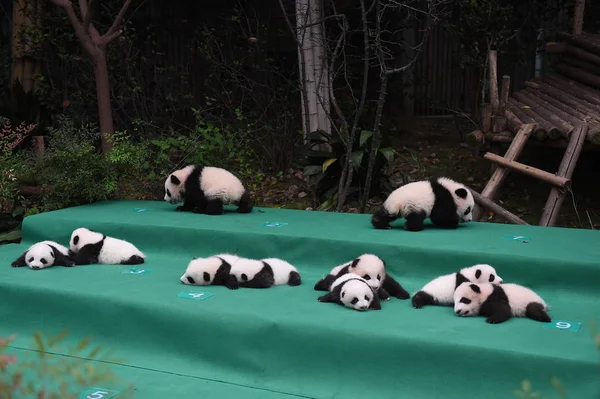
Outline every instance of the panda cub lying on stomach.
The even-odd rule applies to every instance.
[[[75,262],[69,257],[69,250],[65,247],[53,241],[42,241],[31,246],[18,258],[10,264],[13,267],[20,267],[27,266],[31,269],[36,270],[43,269],[55,265],[59,265],[67,267],[71,267],[75,265]]]
[[[347,273],[342,275],[331,284],[329,293],[318,298],[318,302],[333,302],[358,311],[375,310],[381,310],[381,303],[376,291],[369,284],[367,280],[353,273]]]
[[[135,265],[145,263],[145,255],[132,244],[123,240],[107,236],[98,232],[85,228],[78,228],[72,232],[70,243],[70,249],[69,253],[76,265],[99,264],[114,264]]]

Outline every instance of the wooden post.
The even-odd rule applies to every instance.
[[[498,89],[497,66],[497,54],[496,50],[489,50],[488,56],[489,66],[490,102],[492,106],[494,116],[499,114],[499,102]]]
[[[534,167],[529,166],[515,161],[505,159],[505,158],[489,152],[484,155],[484,158],[490,161],[511,169],[559,187],[562,188],[568,188],[570,185],[570,179],[555,175]]]
[[[491,131],[492,123],[492,105],[490,104],[485,104],[482,109],[482,117],[483,121],[482,126],[482,131],[485,133]]]
[[[528,123],[522,125],[522,126],[515,136],[504,157],[509,160],[514,160],[518,158],[524,147],[528,139],[537,125],[533,123]],[[481,194],[483,196],[493,201],[500,187],[503,183],[505,179],[510,172],[510,170],[499,166],[492,175]],[[484,216],[484,210],[482,207],[476,206],[473,212],[473,220],[478,221]]]
[[[479,204],[488,209],[492,211],[496,214],[502,217],[506,220],[514,224],[527,225],[529,224],[510,212],[506,210],[492,201],[486,198],[472,189],[470,189],[475,201]]]
[[[511,82],[510,76],[506,75],[504,75],[502,79],[502,82],[500,98],[500,113],[502,114],[506,111],[510,92],[510,80]]]
[[[558,169],[558,175],[570,179],[572,176],[583,147],[587,133],[588,126],[585,122],[576,127],[572,134],[564,156]],[[567,191],[553,187],[547,201],[542,215],[540,221],[540,226],[554,226],[558,218],[560,210]]]
[[[574,10],[574,18],[573,33],[574,35],[578,35],[582,33],[583,24],[583,20],[585,4],[585,0],[576,0]]]

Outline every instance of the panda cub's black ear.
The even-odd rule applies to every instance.
[[[356,267],[360,261],[360,258],[357,258],[353,260],[350,266],[352,268]]]
[[[170,178],[172,184],[178,185],[180,184],[180,180],[174,175],[171,175],[171,180]]]
[[[462,188],[458,188],[460,189],[455,190],[455,193],[459,198],[466,199],[468,194],[466,189]]]
[[[473,291],[477,293],[481,293],[480,287],[475,284],[470,284],[470,286]]]

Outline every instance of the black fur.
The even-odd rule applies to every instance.
[[[424,229],[424,222],[427,216],[426,212],[424,211],[410,213],[405,216],[405,220],[404,229],[408,231],[414,231],[412,232],[420,231]]]
[[[26,259],[25,255],[27,254],[27,251],[22,254],[14,261],[12,262],[11,266],[14,267],[23,267],[27,265],[26,263]]]
[[[377,229],[390,229],[393,227],[389,224],[398,218],[398,216],[394,216],[389,213],[382,204],[375,212],[372,217],[371,220],[372,225]]]
[[[405,300],[410,298],[410,295],[391,275],[387,274],[386,275],[383,282],[382,287],[385,291],[389,292],[389,295],[393,296],[399,299]]]
[[[293,286],[299,286],[301,283],[301,278],[300,274],[296,271],[291,271],[288,278],[288,285]]]
[[[69,249],[69,254],[70,258],[74,261],[76,265],[82,265],[95,264],[99,263],[98,257],[101,250],[104,244],[106,236],[104,234],[101,240],[95,243],[86,244],[76,253]],[[77,235],[73,240],[76,245],[79,239]]]
[[[542,322],[551,322],[551,317],[547,313],[544,308],[544,306],[540,303],[532,302],[527,305],[526,310],[526,316],[531,319]]]
[[[225,283],[226,287],[230,289],[247,288],[270,288],[274,283],[274,275],[271,266],[264,262],[263,263],[263,268],[257,273],[249,281],[244,273],[241,277],[243,281],[239,282],[233,274],[229,274],[226,279]]]
[[[145,262],[144,258],[141,257],[137,255],[133,255],[128,259],[120,262],[120,264],[127,265],[135,265],[142,264]]]
[[[507,295],[500,286],[494,285],[492,293],[488,297],[482,304],[479,313],[483,316],[487,317],[486,322],[492,324],[497,324],[509,320],[512,314]],[[475,292],[480,293],[481,291],[477,285],[471,284],[471,288]]]
[[[455,290],[461,284],[469,281],[462,273],[458,272],[457,272],[455,276]],[[478,271],[480,272],[479,269]],[[477,271],[476,274],[477,276]]]
[[[231,265],[223,259],[219,258],[222,262],[221,266],[218,269],[213,279],[212,285],[225,285],[226,282],[231,270]]]
[[[52,245],[48,245],[52,248],[53,255],[54,257],[54,261],[53,265],[65,266],[66,267],[71,267],[75,265],[75,262],[67,255],[63,255],[57,248]]]
[[[436,299],[431,295],[423,291],[418,291],[412,298],[412,304],[414,308],[419,309],[423,308],[426,305],[435,305],[438,303]]]
[[[391,297],[387,290],[381,286],[379,287],[378,293],[379,299],[382,301],[386,301],[390,299]]]
[[[347,273],[348,273],[350,267],[358,262],[358,258],[352,261],[354,262],[348,264],[342,268],[340,270],[336,275],[332,274],[329,274],[324,278],[318,281],[314,286],[314,290],[321,291],[329,291],[332,284],[337,278]]]
[[[210,200],[206,198],[205,194],[201,188],[200,179],[204,167],[195,165],[192,171],[184,183],[184,187],[182,193],[184,204],[176,208],[176,211],[191,211],[195,213],[202,213],[210,215],[220,215],[224,213],[224,203],[221,199],[215,198]],[[253,203],[251,198],[246,190],[239,200],[233,203],[237,206],[237,212],[242,213],[250,213],[253,208]],[[172,175],[171,178],[172,183],[177,185],[181,183],[178,178]]]
[[[318,298],[319,302],[331,303],[332,302],[339,304],[343,306],[343,302],[341,300],[341,292],[344,285],[350,281],[359,279],[352,278],[347,280],[342,283],[337,285],[332,291]],[[377,293],[373,292],[371,287],[371,291],[373,295],[372,301],[368,309],[373,310],[381,310],[381,306],[380,299]]]
[[[438,226],[452,228],[458,228],[459,220],[457,213],[457,207],[453,196],[448,189],[441,185],[436,178],[434,178],[429,180],[433,192],[435,197],[434,205],[431,211],[430,219],[432,223]],[[464,189],[457,189],[457,195],[460,190],[465,191]],[[464,193],[466,199],[466,192],[465,194]]]

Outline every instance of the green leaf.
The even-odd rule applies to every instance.
[[[387,147],[385,148],[380,148],[379,150],[389,163],[390,163],[393,161],[394,157],[394,151],[391,147]]]
[[[363,145],[369,138],[373,136],[374,132],[365,130],[362,130],[360,136],[359,146],[362,147]]]
[[[321,173],[322,173],[322,166],[316,165],[309,165],[304,168],[303,173],[306,176],[310,176],[317,175]]]
[[[334,163],[337,159],[338,158],[331,158],[323,162],[322,168],[322,172],[324,173],[330,165]]]
[[[355,151],[351,153],[351,158],[353,165],[353,169],[358,170],[359,169],[361,164],[362,164],[362,160],[364,155],[364,151],[360,150],[359,151]]]

